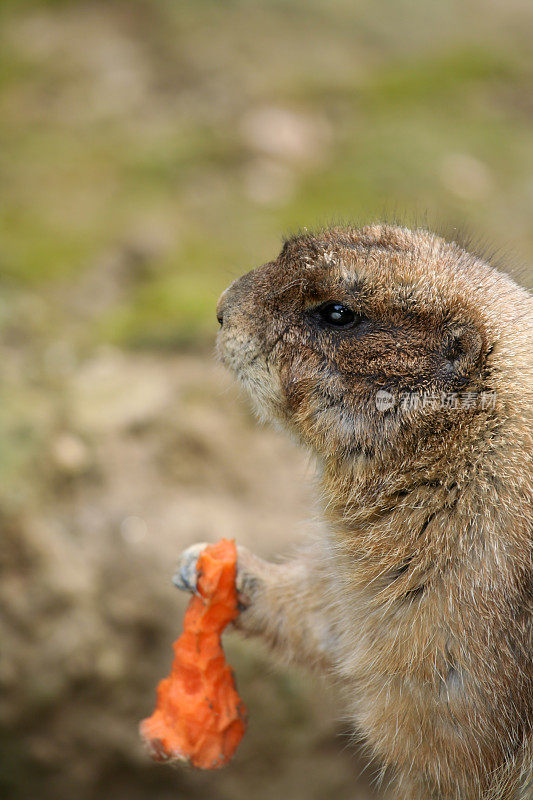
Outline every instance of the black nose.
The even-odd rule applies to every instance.
[[[217,313],[217,318],[218,322],[220,325],[221,327],[223,324],[223,317],[222,313]]]

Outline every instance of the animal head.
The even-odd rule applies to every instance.
[[[459,247],[425,231],[378,225],[357,230],[333,228],[315,235],[302,234],[287,241],[277,258],[237,279],[220,297],[217,313],[221,325],[217,353],[245,387],[261,417],[280,423],[323,458],[356,460],[370,464],[415,448],[421,456],[425,446],[433,448],[436,438],[444,443],[457,429],[481,431],[504,391],[506,399],[514,392],[506,381],[508,360],[516,357],[517,314],[532,315],[529,297],[512,280]]]

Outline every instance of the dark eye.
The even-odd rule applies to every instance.
[[[351,326],[359,319],[355,313],[345,306],[339,303],[333,302],[328,302],[319,307],[316,312],[320,320],[330,326],[342,328]]]

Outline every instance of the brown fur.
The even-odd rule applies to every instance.
[[[238,279],[221,297],[218,314],[224,317],[218,343],[219,355],[247,389],[261,417],[280,423],[316,456],[323,503],[324,528],[293,562],[271,565],[240,549],[239,578],[244,609],[238,626],[247,633],[258,634],[287,658],[326,671],[341,688],[355,728],[364,735],[375,756],[396,775],[395,797],[413,800],[515,800],[533,797],[533,694],[532,433],[532,301],[511,279],[460,248],[426,232],[378,225],[355,230],[333,229],[288,240],[278,258]],[[319,326],[311,311],[325,301],[339,301],[366,318],[356,329],[346,331]],[[376,408],[376,391],[393,397],[392,409]],[[405,392],[422,401],[412,407],[403,407]],[[482,393],[490,393],[491,402],[482,407]]]

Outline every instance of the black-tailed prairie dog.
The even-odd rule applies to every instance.
[[[316,457],[324,525],[292,561],[271,565],[239,549],[238,584],[243,608],[237,627],[264,640],[286,658],[329,674],[342,693],[351,719],[380,763],[393,772],[397,800],[514,800],[533,797],[533,713],[532,338],[533,300],[512,279],[461,248],[425,231],[378,225],[357,229],[336,228],[290,238],[276,259],[236,280],[220,297],[218,353],[247,391],[259,415],[282,426]],[[178,581],[184,589],[193,587],[196,546],[183,553]]]

